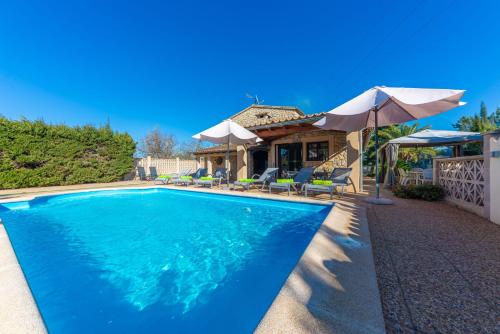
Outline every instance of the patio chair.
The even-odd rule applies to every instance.
[[[293,178],[291,182],[271,182],[269,185],[269,193],[271,193],[273,189],[277,189],[287,191],[289,196],[292,189],[299,193],[303,184],[307,183],[311,179],[315,169],[315,167],[305,167],[300,170]]]
[[[252,185],[261,185],[261,190],[263,190],[266,184],[268,184],[273,181],[275,180],[277,174],[279,169],[278,168],[270,167],[265,170],[261,175],[257,174],[255,174],[249,179],[245,180],[241,180],[234,182],[234,187],[240,186],[245,190],[249,190]]]
[[[150,167],[149,168],[149,180],[156,180],[158,177],[157,168],[152,166]]]
[[[191,169],[190,168],[186,168],[178,173],[174,173],[170,174],[157,176],[154,180],[156,183],[157,184],[168,184],[169,182],[179,178],[183,176],[186,176],[190,174],[191,173]]]
[[[207,173],[208,169],[206,168],[199,168],[196,172],[186,176],[181,176],[178,178],[172,179],[172,184],[177,185],[183,185],[187,186],[192,183],[193,183],[193,181],[201,178],[207,176]]]
[[[219,187],[220,186],[223,180],[227,178],[227,169],[225,168],[217,168],[213,174],[214,175],[209,175],[206,177],[202,177],[193,181],[195,185],[203,186],[207,186],[211,189],[216,183]]]
[[[410,183],[414,182],[415,184],[416,185],[423,184],[423,169],[421,168],[412,168],[410,172],[409,173],[409,179]]]
[[[398,180],[399,184],[403,186],[407,185],[409,181],[409,176],[407,171],[401,168],[398,168],[399,179]]]
[[[340,186],[341,188],[341,198],[344,193],[344,189],[348,184],[349,186],[350,176],[352,172],[352,168],[335,168],[332,172],[328,180],[318,180],[316,185],[313,180],[313,184],[309,183],[304,184],[304,193],[306,198],[309,192],[325,192],[330,194],[330,199],[334,198],[333,197],[333,192],[337,190],[335,189]]]
[[[147,180],[147,177],[146,172],[144,167],[137,166],[139,167],[135,168],[137,169],[137,173],[136,173],[138,178],[141,180]]]
[[[433,183],[433,169],[431,168],[426,168],[428,169],[424,169],[422,175],[422,182],[423,184],[428,183]]]

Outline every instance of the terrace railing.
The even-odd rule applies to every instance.
[[[484,216],[485,196],[485,177],[484,158],[482,154],[478,156],[461,157],[438,159],[434,159],[434,183],[444,187],[446,194],[446,200],[458,206]]]

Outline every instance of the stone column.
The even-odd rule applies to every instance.
[[[356,191],[360,191],[362,182],[361,157],[360,135],[358,131],[352,132],[346,134],[347,148],[347,167],[352,168],[351,178],[354,185]],[[352,191],[355,189],[351,189]]]
[[[206,155],[208,156],[205,156],[205,168],[207,168],[207,172],[208,174],[212,174],[213,170],[212,164],[212,160],[210,156]]]
[[[246,147],[242,145],[238,145],[237,147],[236,172],[236,178],[238,179],[247,178],[248,170],[247,164],[248,160],[248,155]]]

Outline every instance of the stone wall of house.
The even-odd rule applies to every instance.
[[[200,167],[208,169],[208,174],[213,174],[217,168],[223,168],[225,165],[226,153],[206,153],[208,154],[199,155],[197,158]],[[229,163],[230,177],[233,181],[236,177],[237,173],[237,159],[236,152],[230,152]]]
[[[258,106],[254,105],[233,117],[232,116],[232,120],[245,127],[254,125],[265,120],[287,120],[291,118],[302,115],[302,114],[298,109],[290,107],[291,108],[282,107]]]

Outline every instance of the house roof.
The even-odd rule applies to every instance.
[[[299,108],[291,106],[281,106],[259,105],[253,104],[243,110],[232,116],[229,118],[246,128],[253,126],[263,124],[269,122],[278,122],[300,117],[305,115]]]
[[[248,130],[253,130],[265,127],[267,128],[272,127],[276,127],[294,124],[303,123],[311,123],[316,121],[322,118],[326,113],[321,111],[320,113],[284,116],[278,119],[257,120],[256,122],[247,126]]]
[[[200,149],[194,152],[192,152],[196,155],[202,154],[219,153],[226,153],[227,151],[227,144],[221,144],[223,145],[218,145],[211,147]],[[247,148],[251,150],[254,149],[263,148],[267,147],[266,145],[261,143],[259,143],[255,144],[247,145]],[[229,152],[236,152],[237,150],[237,146],[235,145],[230,145],[229,148]]]
[[[304,114],[299,108],[291,106],[281,106],[259,105],[253,104],[230,117],[232,120],[251,131],[281,127],[282,127],[304,123],[312,123],[324,117],[325,112],[310,114]],[[220,145],[198,150],[194,154],[223,153],[227,152],[227,145]],[[230,145],[230,152],[236,152],[236,145]]]
[[[218,145],[206,148],[200,149],[193,153],[197,154],[216,153],[223,153],[227,152],[227,145],[225,144],[221,144],[223,145]],[[235,152],[236,150],[236,145],[229,145],[229,151],[231,152]]]

